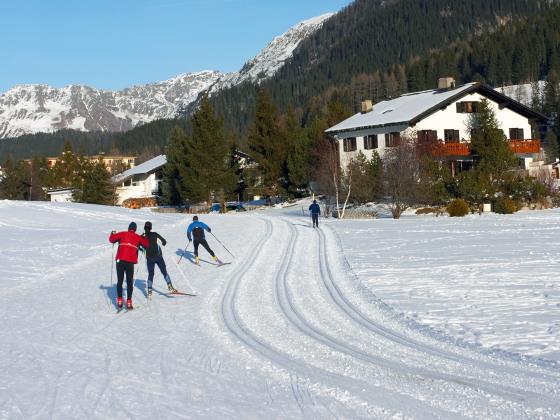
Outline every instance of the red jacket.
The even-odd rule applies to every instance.
[[[119,245],[115,259],[133,263],[136,264],[138,261],[138,246],[140,245],[146,249],[149,245],[148,239],[137,234],[132,230],[130,231],[124,231],[116,233],[110,235],[109,240],[112,243],[119,242]]]

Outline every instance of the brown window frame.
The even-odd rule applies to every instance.
[[[391,133],[386,133],[385,138],[386,143],[386,147],[395,147],[399,145],[400,144],[401,136],[400,132],[389,132]]]
[[[349,137],[343,139],[343,151],[346,152],[352,152],[357,150],[357,144],[356,137]]]
[[[372,135],[367,135],[363,137],[364,150],[369,150],[378,149],[379,145],[378,141],[378,137],[377,133]]]
[[[419,130],[417,133],[417,138],[419,143],[437,142],[438,139],[437,134],[437,130]]]
[[[524,140],[524,129],[522,128],[509,128],[509,139],[512,140]]]
[[[456,103],[456,107],[457,113],[477,113],[480,101],[461,101],[463,102],[458,102]]]
[[[459,130],[451,129],[445,129],[444,132],[444,140],[445,144],[460,143],[460,134]]]

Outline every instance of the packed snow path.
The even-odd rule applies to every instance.
[[[185,241],[186,217],[98,207],[0,202],[0,230],[8,240],[0,249],[3,293],[0,297],[3,323],[0,347],[0,417],[5,418],[385,418],[560,418],[560,370],[556,364],[465,345],[397,316],[353,275],[340,248],[339,240],[328,223],[314,230],[307,220],[289,213],[226,216],[203,216],[220,240],[236,255],[231,264],[216,269],[203,249],[201,266],[194,266],[190,253],[177,265]],[[109,230],[126,227],[132,219],[141,227],[149,218],[155,229],[169,241],[164,255],[176,288],[199,293],[196,297],[171,297],[165,294],[164,282],[156,269],[154,300],[148,303],[145,298],[146,270],[142,259],[138,267],[134,300],[138,309],[116,315],[113,303],[115,292],[110,281],[112,247],[106,243]],[[223,260],[230,260],[229,256],[210,235],[209,243]]]

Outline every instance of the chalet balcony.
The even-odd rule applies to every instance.
[[[441,143],[434,146],[432,150],[432,156],[437,158],[458,157],[466,157],[471,155],[470,143]],[[515,154],[535,154],[540,152],[541,146],[540,140],[508,140],[509,145]]]
[[[441,143],[434,146],[432,150],[432,155],[435,157],[442,158],[460,156],[470,156],[471,154],[470,145],[467,143]]]
[[[509,144],[515,154],[528,154],[539,153],[541,148],[541,144],[540,140],[509,140]]]

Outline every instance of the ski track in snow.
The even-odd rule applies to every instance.
[[[202,217],[238,258],[218,270],[211,264],[193,265],[189,254],[177,265],[178,254],[184,247],[188,219],[181,215],[167,215],[93,206],[0,202],[0,232],[10,238],[0,249],[2,293],[0,305],[5,326],[0,333],[0,419],[49,418],[365,418],[560,418],[560,370],[557,364],[466,344],[400,316],[373,294],[341,253],[341,242],[333,221],[316,230],[289,211],[270,211],[247,215],[208,215]],[[168,241],[164,257],[176,288],[197,293],[197,297],[173,297],[163,294],[165,284],[156,268],[153,301],[145,301],[146,271],[142,258],[138,267],[134,299],[138,309],[116,315],[109,262],[114,250],[106,244],[108,231],[116,227],[125,228],[130,220],[149,220]],[[224,260],[225,251],[209,237],[210,244]]]

